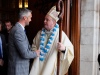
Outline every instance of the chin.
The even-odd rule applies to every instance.
[[[51,29],[45,25],[45,29],[49,31]]]
[[[26,24],[26,26],[29,26],[29,24]]]
[[[47,31],[50,31],[52,29],[48,29],[46,28]]]

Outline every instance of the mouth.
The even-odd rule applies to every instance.
[[[48,26],[46,24],[43,25]]]
[[[43,24],[46,25],[46,23]]]

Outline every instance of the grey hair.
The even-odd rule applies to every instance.
[[[19,19],[22,19],[25,15],[27,18],[32,11],[28,9],[24,8],[23,8],[21,9],[20,10],[19,15]]]

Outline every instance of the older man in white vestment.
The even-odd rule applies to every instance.
[[[57,55],[59,49],[61,55],[60,58],[60,75],[64,75],[66,74],[71,63],[74,57],[74,52],[72,43],[71,43],[66,34],[62,31],[62,41],[60,44],[59,39],[59,24],[58,26],[57,21],[60,19],[58,18],[59,12],[56,11],[56,6],[53,6],[50,10],[45,17],[44,24],[44,28],[41,28],[43,29],[39,31],[33,40],[33,42],[32,46],[33,50],[35,50],[40,49],[41,51],[40,52],[40,56],[38,58],[34,59],[31,70],[30,71],[30,75],[56,75],[57,67]]]

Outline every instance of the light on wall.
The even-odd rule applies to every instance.
[[[19,0],[19,8],[28,8],[28,0]]]
[[[24,3],[24,7],[27,8],[28,8],[28,0],[25,0]]]
[[[19,0],[19,8],[22,8],[22,0]]]

